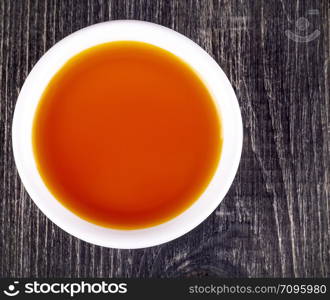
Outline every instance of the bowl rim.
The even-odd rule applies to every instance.
[[[90,243],[106,247],[126,249],[134,249],[155,246],[175,239],[189,232],[205,220],[218,206],[228,191],[235,177],[238,168],[242,150],[243,134],[243,128],[240,110],[235,93],[227,77],[215,60],[197,44],[183,35],[169,28],[149,22],[133,20],[117,20],[95,24],[76,31],[58,42],[52,47],[40,58],[27,77],[19,94],[15,108],[12,126],[12,141],[14,157],[18,172],[26,190],[31,198],[41,211],[54,223],[62,229],[72,235]],[[119,40],[141,41],[155,45],[173,53],[181,58],[197,72],[211,93],[221,117],[223,134],[222,152],[218,166],[213,177],[203,193],[192,205],[179,215],[164,223],[152,227],[131,230],[113,229],[104,227],[85,221],[65,207],[54,197],[46,187],[37,170],[35,161],[32,151],[32,122],[36,107],[45,88],[50,80],[69,58],[82,51],[98,44]]]

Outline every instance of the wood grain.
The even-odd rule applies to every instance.
[[[1,0],[0,5],[0,253],[0,277],[194,277],[211,276],[234,277],[330,277],[330,211],[329,207],[330,131],[330,73],[330,1],[179,1],[149,1],[145,0],[113,1]],[[133,250],[106,249],[83,242],[62,231],[43,215],[26,193],[17,173],[13,159],[11,139],[11,123],[17,96],[28,73],[45,51],[65,36],[88,25],[113,19],[139,19],[161,24],[184,34],[196,42],[215,58],[230,79],[239,100],[244,124],[244,143],[240,167],[230,191],[215,212],[195,230],[172,242],[152,248]],[[308,43],[291,41],[285,34],[286,30],[304,36],[318,29],[321,35]],[[309,28],[298,31],[295,23],[301,16],[309,20]]]

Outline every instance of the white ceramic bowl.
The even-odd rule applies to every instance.
[[[72,34],[62,40],[52,47],[36,64],[25,81],[18,98],[14,114],[12,132],[13,150],[17,168],[22,181],[27,191],[36,204],[45,215],[58,226],[69,233],[85,241],[102,246],[116,248],[141,248],[157,245],[174,239],[186,233],[196,227],[214,211],[226,194],[233,180],[239,164],[242,146],[242,123],[240,111],[235,94],[225,74],[218,65],[202,48],[186,37],[170,29],[148,22],[123,20],[106,22],[87,27]],[[38,172],[34,158],[32,147],[32,124],[36,108],[42,94],[48,83],[54,75],[71,57],[85,49],[102,43],[121,40],[141,41],[152,44],[167,50],[178,56],[192,67],[202,79],[213,97],[221,117],[223,129],[223,146],[220,161],[214,176],[205,191],[195,203],[180,215],[163,224],[143,229],[133,230],[124,230],[110,229],[93,224],[82,219],[63,206],[50,192],[46,187]]]

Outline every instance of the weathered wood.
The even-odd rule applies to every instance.
[[[329,207],[330,131],[330,68],[330,1],[183,1],[179,0],[148,1],[144,0],[112,1],[0,0],[0,7],[0,265],[0,277],[80,277],[84,276],[105,277],[193,277],[210,275],[228,277],[330,277],[330,211]],[[11,125],[14,108],[19,91],[29,71],[46,50],[65,36],[88,25],[114,19],[139,19],[161,24],[183,33],[199,44],[214,57],[226,73],[235,89],[241,108],[244,125],[244,142],[241,162],[235,181],[226,197],[214,213],[196,229],[175,241],[156,247],[137,250],[120,250],[103,248],[83,242],[62,231],[44,216],[25,192],[17,173],[12,154]],[[320,35],[308,43],[291,41],[286,34],[286,29],[304,36],[319,29]],[[310,23],[306,30],[298,30],[295,23],[299,17],[305,17]]]

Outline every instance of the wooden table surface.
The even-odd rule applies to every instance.
[[[147,1],[143,0],[115,1],[1,0],[0,5],[0,246],[0,277],[194,277],[211,276],[234,277],[330,277],[330,211],[329,207],[330,153],[330,98],[330,1],[179,1]],[[16,170],[12,152],[11,125],[16,99],[26,77],[39,58],[55,43],[76,30],[95,23],[116,19],[136,19],[149,21],[164,25],[188,36],[212,55],[226,73],[236,92],[241,109],[244,126],[244,142],[240,166],[233,185],[223,201],[210,217],[197,228],[179,239],[156,247],[136,250],[108,249],[89,244],[73,237],[57,227],[41,213],[24,189]]]

